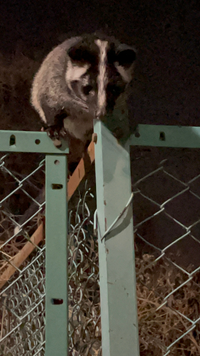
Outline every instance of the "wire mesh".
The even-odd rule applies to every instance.
[[[0,284],[1,288],[0,293],[1,312],[0,321],[1,328],[0,343],[0,355],[8,356],[11,355],[44,355],[45,335],[45,307],[44,303],[45,293],[45,268],[44,264],[45,248],[43,240],[39,245],[34,245],[31,241],[31,236],[40,223],[40,219],[44,208],[44,196],[42,201],[38,201],[38,197],[44,183],[44,159],[41,155],[29,154],[1,154],[0,163]],[[27,257],[25,251],[29,243],[32,247]],[[30,213],[26,216],[27,210]]]
[[[132,180],[134,196],[133,202],[136,260],[138,311],[140,340],[140,356],[153,355],[160,356],[173,355],[179,356],[200,355],[200,349],[199,335],[200,331],[200,297],[199,289],[200,267],[200,192],[199,188],[200,174],[200,151],[195,149],[149,148],[133,147],[131,154]]]
[[[45,351],[45,243],[42,239],[37,246],[31,238],[43,219],[45,203],[44,190],[44,156],[32,154],[2,154],[0,158],[0,284],[0,301],[1,305],[0,322],[0,356],[20,355],[43,356]],[[96,208],[94,189],[89,188],[94,185],[88,182],[76,193],[69,203],[68,268],[69,298],[69,355],[101,355],[100,309],[98,262],[98,249],[97,240],[93,232],[93,215]],[[25,259],[23,256],[28,244],[32,247]]]
[[[82,194],[78,194],[72,199],[71,206],[75,207],[69,210],[69,248],[68,252],[69,298],[69,340],[70,344],[69,351],[69,355],[77,356],[81,355],[101,356],[101,338],[100,315],[100,300],[99,277],[98,252],[98,245],[97,238],[94,234],[93,223],[93,216],[96,208],[94,186],[91,182],[86,181]],[[94,182],[94,177],[92,181]]]
[[[28,265],[18,277],[13,279],[12,283],[4,290],[1,296],[1,332],[0,349],[1,355],[37,355],[41,356],[44,355],[45,333],[45,312],[44,299],[45,295],[44,280],[44,251],[43,249],[32,258],[29,261]]]

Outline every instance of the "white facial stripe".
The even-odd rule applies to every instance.
[[[65,76],[66,81],[70,86],[70,82],[75,81],[79,81],[81,77],[85,74],[90,66],[90,64],[85,64],[81,66],[76,65],[74,64],[69,60]]]
[[[126,69],[122,66],[121,66],[116,62],[115,61],[115,66],[118,72],[126,83],[129,83],[132,79],[132,71],[133,65],[132,65],[127,69]]]
[[[97,108],[97,119],[100,114],[104,115],[105,114],[106,104],[106,91],[107,77],[106,68],[107,52],[107,48],[108,42],[106,41],[102,41],[98,39],[95,42],[99,48],[99,72],[97,80],[98,84],[98,89]]]

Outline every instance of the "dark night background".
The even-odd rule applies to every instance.
[[[68,37],[101,30],[127,44],[134,45],[138,52],[134,79],[130,89],[129,110],[130,114],[129,121],[132,131],[138,123],[153,124],[200,126],[200,0],[41,0],[0,0],[0,130],[41,130],[41,124],[38,114],[34,111],[29,102],[31,82],[44,57],[55,46]],[[200,150],[194,150],[148,147],[132,147],[131,158],[133,201],[134,238],[137,261],[141,306],[141,355],[152,355],[167,354],[168,344],[177,346],[177,354],[171,348],[170,355],[199,355],[199,304],[200,228]],[[32,201],[21,189],[21,178],[24,190],[40,203],[44,196],[41,189],[44,185],[44,175],[41,171],[31,179],[31,174],[42,159],[41,155],[13,153],[6,158],[6,167],[20,180],[19,191],[14,177],[0,169],[0,212],[12,213],[12,220],[22,216],[24,221],[33,214]],[[98,304],[97,287],[92,291],[92,284],[88,277],[86,283],[82,274],[76,277],[79,284],[89,291],[90,298],[80,315],[80,320],[92,324],[86,312],[90,310],[96,315],[92,303]],[[84,151],[78,142],[73,143],[68,160],[69,170],[71,174]],[[82,345],[89,355],[91,349],[88,341],[87,330],[81,332],[85,339],[80,339],[74,328],[76,336],[74,346]],[[79,198],[87,195],[81,187],[77,194],[78,199],[70,202],[70,212],[76,212],[76,203],[84,210]],[[88,193],[95,185],[93,173],[86,172],[87,182],[83,184]],[[89,246],[94,246],[89,240],[86,246],[77,240],[83,251],[89,251],[88,256],[92,262],[96,249],[88,250]],[[185,270],[189,266],[187,275],[178,268],[171,269],[169,259]],[[12,241],[8,242],[14,251],[19,251],[18,239]],[[80,227],[90,233],[89,218],[85,225]],[[151,261],[153,255],[162,257],[154,265]],[[73,293],[77,295],[75,281],[71,279]],[[4,222],[13,230],[10,218]],[[94,332],[91,346],[95,345],[96,331]],[[79,253],[73,253],[73,257],[79,262]],[[155,321],[155,310],[159,312],[157,325]],[[139,234],[149,242],[151,246],[142,241]],[[119,169],[125,169],[120,158]],[[183,334],[180,320],[183,315]],[[1,328],[3,333],[4,328],[2,316]],[[90,265],[84,272],[90,273]],[[3,261],[9,256],[6,251]],[[143,331],[148,337],[143,339]],[[159,306],[163,296],[164,302]],[[178,312],[175,316],[175,305]],[[133,185],[139,180],[139,185]],[[171,220],[166,214],[171,214]],[[94,264],[96,273],[98,267]],[[175,345],[172,338],[177,340]],[[41,216],[39,213],[37,224]]]
[[[200,125],[199,115],[200,103],[199,97],[200,59],[200,45],[199,41],[200,29],[200,3],[196,1],[157,0],[115,1],[83,1],[76,0],[40,1],[20,0],[16,1],[0,1],[0,55],[1,62],[0,72],[7,68],[7,75],[0,74],[0,97],[0,106],[4,96],[3,109],[3,117],[0,128],[28,129],[27,116],[34,118],[30,129],[39,129],[37,117],[29,107],[28,100],[31,80],[40,63],[49,50],[70,35],[75,35],[102,29],[128,44],[134,44],[138,52],[138,58],[130,103],[131,109],[130,123],[132,127],[137,123],[149,123],[195,125]],[[12,67],[12,73],[8,74],[8,66]],[[13,80],[13,76],[18,73],[18,79]],[[25,80],[23,73],[28,73]],[[24,61],[22,65],[22,55]]]

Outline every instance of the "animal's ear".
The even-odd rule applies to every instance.
[[[82,40],[68,50],[68,54],[72,61],[85,63],[85,62],[93,64],[93,63],[97,62],[97,49],[95,46],[95,44],[87,41]]]
[[[127,68],[131,66],[134,62],[136,59],[136,50],[132,47],[128,46],[124,44],[120,44],[117,49],[116,54],[116,60],[119,64],[120,66],[127,67]]]

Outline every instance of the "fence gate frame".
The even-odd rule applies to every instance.
[[[0,152],[4,152],[44,153],[46,162],[45,167],[46,213],[45,225],[46,245],[46,292],[45,305],[46,317],[45,337],[46,341],[45,346],[45,356],[63,356],[68,354],[68,314],[67,303],[68,299],[67,292],[67,268],[68,264],[67,259],[67,195],[66,189],[67,183],[67,158],[66,154],[69,152],[67,142],[62,141],[62,148],[56,148],[45,132],[4,131],[0,130]]]
[[[103,356],[128,356],[130,355],[139,356],[139,341],[137,315],[137,304],[135,270],[135,260],[133,244],[133,232],[132,209],[128,210],[131,199],[130,146],[174,147],[177,148],[200,148],[200,127],[179,126],[167,125],[151,125],[139,124],[133,134],[121,145],[118,142],[104,125],[99,120],[94,126],[94,130],[97,135],[97,143],[95,149],[95,156],[97,200],[97,207],[99,254],[100,279],[101,301],[102,335],[102,350]]]
[[[129,139],[121,146],[101,121],[97,121],[94,126],[94,130],[97,136],[95,147],[95,157],[97,201],[96,227],[98,231],[101,301],[102,335],[102,348],[103,356],[139,356],[139,345],[137,315],[137,305],[135,271],[134,246],[132,212],[131,204],[132,200],[130,164],[130,146],[148,146],[167,147],[200,148],[200,127],[184,127],[160,125],[138,125],[136,132],[129,137]],[[67,143],[63,141],[62,148],[56,148],[45,132],[7,131],[0,131],[0,152],[23,152],[42,153],[46,154],[46,222],[45,226],[46,234],[46,343],[45,356],[63,356],[68,354],[68,339],[67,280],[67,202],[66,198],[67,172],[67,156],[68,150]]]

